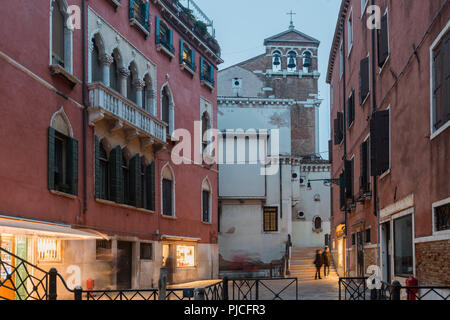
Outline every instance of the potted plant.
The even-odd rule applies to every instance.
[[[182,19],[191,30],[193,29],[195,25],[194,20],[195,22],[195,18],[192,10],[182,6],[182,11],[180,12],[180,16]]]
[[[194,24],[195,28],[195,31],[200,34],[200,35],[204,37],[206,36],[208,32],[206,23],[203,22],[199,20],[196,20]]]

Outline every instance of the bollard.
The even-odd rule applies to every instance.
[[[82,300],[82,287],[80,286],[76,286],[74,289],[74,300]],[[88,298],[89,300],[89,295]]]
[[[223,297],[222,297],[225,301],[229,300],[229,291],[228,278],[226,275],[223,279]]]
[[[57,298],[57,275],[58,273],[56,269],[55,268],[51,268],[49,272],[48,292],[48,300],[56,300]]]
[[[400,300],[401,296],[401,285],[399,281],[396,280],[392,282],[392,287],[391,300]]]
[[[158,283],[159,299],[160,300],[166,300],[166,296],[167,280],[167,268],[164,267],[160,269],[160,278]]]

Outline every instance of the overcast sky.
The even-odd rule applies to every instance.
[[[265,52],[263,44],[264,39],[289,29],[290,16],[286,14],[291,11],[296,13],[293,18],[296,29],[309,35],[321,41],[319,49],[319,71],[321,75],[319,82],[319,97],[324,99],[320,109],[320,150],[324,158],[328,158],[328,141],[330,137],[329,121],[329,88],[325,81],[329,54],[341,0],[228,0],[224,1],[214,0],[194,0],[199,6],[214,22],[216,33],[216,37],[222,47],[222,57],[225,62],[218,68],[223,69],[230,66]]]

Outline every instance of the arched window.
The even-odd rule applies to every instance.
[[[162,175],[162,214],[166,216],[173,217],[175,216],[174,207],[174,179],[173,174],[171,169],[168,165],[163,168]]]
[[[212,221],[211,212],[211,187],[209,182],[207,178],[203,181],[202,188],[202,222],[209,223],[213,222]]]
[[[119,69],[119,58],[120,56],[116,49],[112,54],[113,60],[112,64],[110,66],[110,87],[115,90],[115,91],[120,92],[120,88],[119,73],[118,75]]]
[[[48,139],[48,186],[50,190],[57,191],[73,195],[77,195],[78,189],[78,141],[73,138],[73,132],[65,112],[62,109],[53,115],[49,129]]]
[[[154,93],[151,78],[149,74],[145,74],[144,81],[145,85],[142,92],[143,98],[142,98],[144,110],[156,116],[156,111],[154,107]]]
[[[202,152],[205,152],[209,142],[209,138],[207,134],[207,131],[211,128],[210,119],[209,113],[205,111],[202,116],[201,123],[202,121]]]
[[[170,95],[169,95],[167,87],[164,87],[163,91],[162,92],[162,120],[168,124],[169,124],[170,120]]]
[[[122,154],[121,172],[122,176],[123,186],[122,190],[123,194],[123,203],[126,204],[131,204],[130,191],[130,172],[129,168],[128,161],[123,153]]]
[[[105,149],[102,142],[101,144],[100,142],[99,151],[99,164],[100,168],[99,176],[100,174],[99,180],[100,184],[98,197],[101,199],[109,200],[110,198],[109,187],[109,163],[107,151]]]
[[[309,71],[312,65],[312,57],[311,52],[307,51],[306,50],[303,54],[303,65],[304,71],[305,73],[309,73]]]
[[[92,82],[100,82],[103,80],[102,73],[102,67],[100,61],[100,51],[94,39],[92,39],[93,44],[92,57],[91,55],[92,64],[91,62],[92,68]]]
[[[314,218],[314,230],[317,231],[321,231],[322,229],[322,219],[318,216]]]
[[[272,55],[272,69],[274,72],[278,72],[282,70],[282,65],[281,56],[282,58],[281,52],[277,50]]]
[[[134,82],[137,78],[138,77],[136,65],[132,62],[129,67],[130,75],[127,79],[127,98],[135,103],[137,103],[137,91]]]
[[[290,51],[288,54],[288,58],[287,71],[290,72],[295,72],[297,69],[297,55],[295,51]]]

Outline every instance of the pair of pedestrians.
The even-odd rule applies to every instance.
[[[331,255],[330,251],[328,247],[326,247],[324,251],[318,250],[316,252],[314,263],[316,267],[315,280],[320,279],[322,280],[320,272],[323,265],[324,267],[324,277],[328,276],[330,271],[329,271],[331,263]]]

